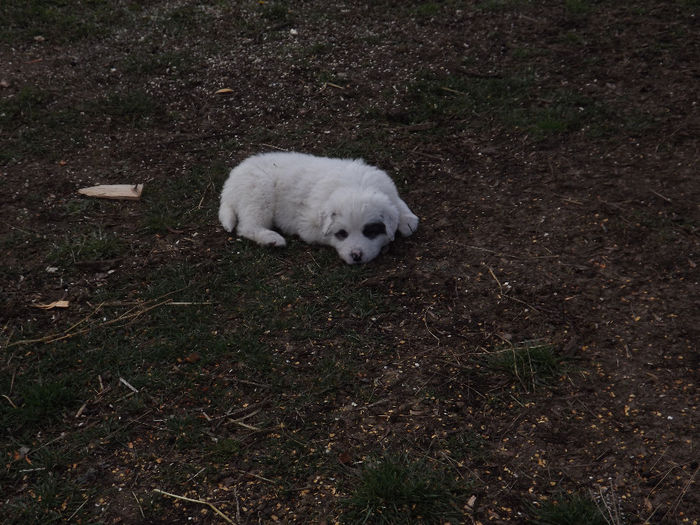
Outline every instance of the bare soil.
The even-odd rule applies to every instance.
[[[243,245],[242,258],[262,249],[229,238],[216,222],[215,208],[225,171],[250,154],[275,149],[364,158],[389,172],[422,222],[416,235],[398,241],[363,272],[355,286],[374,292],[389,308],[372,317],[352,317],[350,305],[339,303],[333,315],[343,329],[325,338],[317,335],[334,324],[323,312],[305,340],[287,332],[265,334],[264,344],[290,361],[284,373],[290,391],[272,396],[243,373],[231,381],[232,357],[208,368],[175,399],[154,401],[132,415],[134,430],[120,447],[87,449],[73,476],[101,488],[103,511],[80,519],[117,523],[142,522],[147,498],[164,523],[221,521],[209,507],[153,496],[154,487],[207,500],[242,522],[334,522],[364,457],[386,450],[408,450],[446,465],[455,476],[475,483],[476,505],[464,511],[464,523],[521,523],[532,507],[567,491],[600,494],[621,507],[620,523],[697,523],[700,516],[696,478],[698,470],[698,176],[700,47],[697,2],[306,2],[275,3],[151,2],[145,7],[118,2],[138,14],[139,23],[117,23],[99,36],[65,41],[54,33],[0,44],[0,96],[8,105],[30,87],[40,98],[4,124],[0,231],[4,237],[1,311],[4,345],[67,328],[93,311],[95,290],[121,279],[137,295],[139,276],[179,260],[211,272]],[[215,381],[227,381],[241,407],[257,407],[292,434],[305,437],[297,459],[285,458],[274,477],[257,466],[276,438],[233,424],[230,430],[246,451],[239,460],[166,488],[162,466],[190,462],[197,446],[177,447],[156,431],[156,415],[166,404],[171,413],[197,404]],[[143,183],[146,202],[175,181],[184,181],[166,205],[204,209],[196,223],[181,218],[155,232],[145,227],[140,203],[96,206],[77,196],[77,188],[100,183]],[[551,344],[567,364],[566,371],[545,385],[489,371],[483,356],[528,342]],[[129,243],[126,253],[78,261],[68,271],[48,272],[50,247],[95,225]],[[317,353],[343,352],[348,332],[363,334],[361,365],[348,368],[350,377],[302,402],[316,375]],[[3,350],[3,374],[19,383],[24,365],[45,347],[17,345]],[[328,249],[297,244],[281,254],[283,280]],[[221,324],[246,322],[246,311],[232,302],[214,307]],[[109,418],[111,404],[95,404],[83,425]],[[20,497],[32,481],[25,480],[3,488],[2,499]],[[70,311],[39,311],[34,304],[69,299]],[[118,95],[143,93],[148,103],[130,110]],[[303,458],[322,450],[324,470],[312,471]],[[64,417],[66,432],[80,423],[72,411]],[[200,166],[198,184],[189,192],[192,166]],[[343,263],[328,255],[320,264],[337,269]],[[51,124],[35,119],[26,111],[55,117]],[[15,429],[1,429],[13,451]],[[37,435],[33,448],[57,436]],[[300,308],[316,299],[307,297],[289,305]],[[494,88],[478,99],[470,89]],[[373,394],[358,404],[357,389]],[[8,456],[6,471],[18,468]]]

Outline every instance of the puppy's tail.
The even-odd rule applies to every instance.
[[[222,225],[227,232],[232,232],[236,226],[237,220],[235,212],[232,206],[223,199],[222,199],[219,210],[219,219]]]

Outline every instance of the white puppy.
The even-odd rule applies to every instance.
[[[271,228],[275,227],[285,234],[298,235],[303,241],[333,246],[347,264],[364,263],[374,259],[385,245],[393,240],[397,229],[404,236],[410,235],[416,230],[419,221],[399,196],[394,184],[385,172],[360,160],[327,158],[297,153],[265,153],[248,158],[232,170],[222,190],[219,217],[224,228],[231,233],[237,225],[237,234],[263,245],[285,246],[285,239]]]

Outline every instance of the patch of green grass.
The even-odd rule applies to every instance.
[[[510,10],[517,9],[525,5],[531,4],[533,0],[482,0],[477,4],[477,8],[482,10],[489,11],[495,11]]]
[[[54,244],[46,260],[53,264],[59,264],[66,265],[82,261],[96,261],[113,259],[124,255],[128,249],[128,244],[117,235],[98,228],[91,232],[66,238],[61,242]]]
[[[88,490],[80,489],[73,483],[68,481],[66,477],[53,473],[44,474],[36,483],[30,483],[20,496],[3,503],[8,507],[1,513],[6,516],[11,516],[11,521],[3,521],[9,524],[38,525],[46,523],[63,521],[67,516],[79,517],[79,511],[84,505]]]
[[[488,369],[503,374],[510,379],[512,383],[527,391],[533,391],[539,387],[549,385],[566,372],[566,363],[564,358],[558,354],[552,345],[527,341],[505,348],[501,348],[487,355],[484,360],[484,366]]]
[[[475,463],[483,462],[489,455],[487,441],[479,433],[471,431],[464,431],[451,436],[445,441],[443,446],[453,459],[459,462],[464,461],[469,461]]]
[[[322,446],[315,445],[310,441],[306,440],[302,435],[284,431],[266,440],[265,449],[265,454],[260,456],[258,460],[264,468],[265,477],[278,479],[283,489],[291,489],[290,479],[303,479],[326,468],[325,466],[328,461],[328,456]]]
[[[158,100],[142,90],[136,90],[110,94],[91,101],[76,101],[71,99],[72,94],[49,88],[44,89],[33,86],[24,86],[16,94],[0,99],[0,127],[7,133],[4,146],[0,151],[0,163],[16,162],[28,158],[42,157],[52,160],[67,156],[70,150],[83,144],[86,124],[103,121],[107,116],[115,123],[137,127],[143,126],[157,119],[165,119],[167,116],[164,105]]]
[[[430,122],[449,123],[453,126],[476,128],[500,125],[529,134],[537,140],[552,135],[572,132],[584,129],[594,129],[598,132],[610,124],[613,112],[603,104],[570,90],[562,88],[546,90],[539,86],[536,76],[532,71],[521,74],[487,77],[472,77],[458,73],[450,76],[426,74],[409,87],[407,99],[412,123]],[[432,130],[449,130],[450,126],[438,126]]]
[[[392,153],[390,146],[382,146],[391,143],[386,134],[385,130],[368,127],[361,130],[357,135],[351,138],[340,138],[336,141],[327,145],[324,151],[326,155],[341,158],[362,158],[371,163],[383,164],[382,158],[390,158]],[[368,120],[374,120],[376,117],[374,110],[368,110]]]
[[[201,446],[207,439],[205,429],[208,425],[204,419],[195,415],[189,414],[184,414],[171,417],[166,423],[166,427],[171,431],[174,444],[177,449],[186,450],[196,446]]]
[[[89,217],[97,213],[110,204],[100,199],[78,198],[66,200],[62,205],[62,207],[65,213],[69,215],[73,215],[83,217]]]
[[[294,19],[291,10],[285,1],[273,1],[267,2],[261,2],[259,8],[261,17],[268,22],[277,26],[286,26],[293,23]]]
[[[0,101],[0,123],[4,126],[18,122],[16,121],[30,122],[43,114],[44,109],[51,101],[51,97],[48,91],[43,90],[33,86],[23,86],[15,96],[5,97]]]
[[[15,410],[7,403],[0,404],[2,427],[14,429],[12,439],[21,444],[37,435],[55,436],[65,431],[67,437],[41,449],[59,455],[56,459],[31,457],[43,469],[59,461],[77,462],[87,449],[104,453],[125,447],[144,427],[128,423],[155,408],[167,405],[169,414],[154,429],[159,441],[177,453],[199,450],[198,454],[217,462],[239,462],[241,445],[232,437],[219,435],[192,405],[206,407],[211,416],[222,414],[241,398],[227,393],[232,383],[223,380],[215,387],[208,372],[223,364],[225,374],[263,384],[265,394],[274,397],[299,389],[300,395],[285,395],[285,404],[305,410],[320,406],[321,398],[334,389],[353,387],[358,358],[352,350],[382,343],[369,326],[358,332],[367,316],[381,314],[385,299],[375,288],[357,285],[372,268],[349,268],[337,259],[335,252],[292,241],[289,251],[275,251],[242,241],[234,243],[241,253],[229,252],[222,260],[162,262],[148,271],[129,273],[98,288],[90,299],[91,305],[77,305],[72,319],[61,318],[51,330],[59,334],[80,319],[85,319],[76,329],[88,330],[58,343],[21,345],[23,358],[16,375],[0,376],[0,388],[9,393],[11,376],[16,384],[11,398],[20,408]],[[264,475],[282,480],[303,478],[327,466],[328,457],[322,445],[308,450],[298,443],[305,438],[295,436],[274,441],[255,460],[264,467]],[[350,353],[341,360],[323,354],[305,356],[301,367],[308,366],[315,379],[309,380],[306,368],[300,375],[290,374],[290,356],[281,350],[278,337],[294,342],[312,340],[315,344],[328,338],[343,338],[336,351]],[[82,432],[72,425],[76,411],[86,401],[94,401],[104,382],[106,398],[87,405],[88,419],[100,412],[99,422]],[[184,467],[174,467],[171,473],[161,465],[158,477],[184,482],[198,471],[186,472]],[[19,391],[17,385],[37,385],[48,369],[55,384],[33,392]],[[246,421],[260,428],[278,424],[274,415],[269,422],[261,416]],[[21,479],[22,464],[15,463],[8,475],[11,486]],[[82,239],[65,250],[73,258],[84,252]],[[181,359],[196,351],[202,358],[191,364]],[[121,376],[142,393],[134,394],[118,380]],[[154,306],[167,298],[190,304]],[[113,324],[112,320],[143,310],[149,311]],[[108,301],[95,314],[89,313],[104,301]],[[324,377],[316,378],[318,361]],[[41,470],[31,488],[44,478]],[[19,445],[1,450],[11,454]],[[244,383],[246,391],[257,388]],[[70,499],[68,509],[77,508]]]
[[[432,120],[457,119],[465,120],[480,116],[479,113],[519,109],[525,100],[528,90],[534,82],[531,75],[504,77],[472,78],[460,75],[443,76],[425,72],[414,84],[409,87],[408,100],[411,106],[410,112],[415,123]]]
[[[250,334],[266,330],[298,340],[326,340],[352,331],[355,324],[387,310],[389,306],[382,292],[370,286],[357,285],[370,272],[372,267],[364,266],[349,267],[340,261],[335,251],[326,247],[310,246],[288,237],[289,245],[283,250],[261,247],[245,239],[233,241],[227,248],[230,253],[223,262],[211,287],[213,297],[238,315]],[[269,276],[281,275],[276,279]]]
[[[537,47],[536,45],[529,44],[526,46],[522,45],[518,47],[513,48],[511,52],[512,56],[517,59],[524,61],[531,60],[538,57],[546,56],[552,52],[545,48],[541,47]]]
[[[530,512],[531,516],[529,523],[533,525],[607,525],[610,523],[601,512],[597,504],[589,497],[580,494],[566,495],[565,494],[544,503],[538,508],[532,507]]]
[[[556,90],[549,99],[540,106],[532,106],[521,112],[516,111],[512,122],[518,127],[523,128],[538,137],[577,131],[586,127],[594,126],[598,129],[607,122],[608,114],[604,111],[603,107],[592,100],[567,90]]]
[[[159,25],[159,30],[170,37],[185,38],[201,37],[202,32],[212,23],[212,11],[207,8],[206,3],[186,3],[178,5],[165,5],[159,9],[158,13]],[[220,5],[219,9],[224,9]]]
[[[39,36],[53,43],[63,43],[99,37],[108,33],[118,24],[125,24],[136,6],[121,7],[113,2],[105,0],[4,0],[0,5],[0,20],[4,20],[0,27],[0,41],[13,42],[20,40],[30,40]]]
[[[165,115],[165,111],[161,101],[144,91],[136,89],[131,91],[110,94],[92,104],[91,112],[95,114],[105,114],[119,122],[134,126],[144,125],[155,117],[161,117]]]
[[[176,71],[181,75],[191,70],[195,65],[195,60],[190,52],[178,51],[151,52],[141,49],[133,52],[123,59],[120,69],[126,74],[141,79],[145,76],[162,75],[167,73]]]
[[[386,456],[374,461],[368,461],[362,470],[350,497],[342,502],[343,511],[341,517],[343,523],[359,524],[364,523],[385,524],[440,523],[451,522],[458,523],[463,517],[462,507],[469,491],[469,486],[454,480],[443,470],[435,468],[423,461],[413,461],[406,457]]]
[[[300,50],[300,55],[306,57],[314,57],[327,55],[333,51],[333,45],[327,42],[317,42],[305,47]]]
[[[5,404],[1,405],[0,419],[2,420],[2,428],[16,428],[22,425],[48,424],[57,420],[64,416],[64,410],[76,408],[79,400],[77,393],[78,389],[65,378],[58,378],[50,380],[43,380],[26,384],[16,397],[17,408]]]
[[[571,17],[577,18],[582,17],[589,14],[592,10],[593,6],[589,0],[565,0],[564,5],[566,13]]]
[[[240,441],[230,438],[221,438],[216,441],[211,443],[207,448],[208,453],[212,460],[216,461],[225,462],[229,461],[239,456],[243,449],[243,445]]]
[[[164,234],[174,230],[189,229],[202,226],[210,222],[216,215],[216,210],[218,206],[218,195],[228,168],[218,161],[206,164],[198,164],[191,167],[183,173],[174,173],[161,183],[157,192],[145,192],[141,200],[145,205],[145,210],[142,226],[147,232]]]
[[[433,2],[422,2],[412,8],[412,14],[420,18],[428,18],[432,17],[436,15],[440,12],[440,4]]]
[[[61,150],[75,144],[80,144],[83,139],[83,133],[81,129],[84,119],[80,109],[64,102],[61,96],[48,90],[32,86],[24,86],[13,96],[4,97],[0,102],[0,126],[7,134],[3,147],[0,151],[0,163],[7,163],[40,156],[56,159]]]

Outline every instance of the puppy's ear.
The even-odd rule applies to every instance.
[[[329,210],[324,210],[320,212],[320,220],[322,235],[326,236],[331,234],[332,229],[337,213]]]

